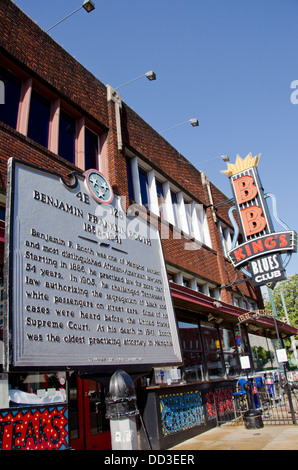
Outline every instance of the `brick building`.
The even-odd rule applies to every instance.
[[[254,311],[263,307],[260,291],[240,271],[236,271],[225,256],[232,243],[233,229],[228,214],[232,203],[208,178],[204,173],[199,171],[123,101],[117,92],[99,81],[9,0],[2,0],[0,7],[1,36],[0,41],[0,78],[5,90],[5,102],[0,105],[0,199],[2,219],[0,258],[3,269],[5,249],[4,221],[8,158],[14,158],[60,174],[67,180],[70,172],[83,173],[92,167],[105,175],[115,194],[125,198],[126,210],[133,205],[144,211],[152,224],[159,227],[175,313],[179,331],[184,363],[170,385],[166,383],[167,367],[146,371],[147,382],[143,379],[137,381],[141,409],[154,448],[165,448],[185,436],[184,427],[190,435],[214,423],[214,414],[202,414],[196,423],[166,425],[158,411],[159,403],[162,409],[176,393],[179,381],[179,391],[187,397],[202,393],[195,409],[202,409],[208,402],[211,392],[228,407],[236,380],[241,374],[239,355],[248,354],[254,362],[250,346],[251,335],[257,334],[269,339],[275,337],[274,322],[267,318],[251,321],[240,328],[238,317],[249,311]],[[70,445],[76,448],[109,448],[109,425],[104,416],[104,393],[107,382],[101,375],[101,368],[92,371],[92,376],[80,375],[80,371],[44,371],[26,370],[4,374],[3,383],[7,382],[9,389],[31,394],[40,390],[59,389],[69,407]],[[155,412],[158,431],[150,428],[144,393]],[[293,334],[293,329],[279,322],[280,334],[285,337]],[[0,400],[3,409],[7,407],[5,397]]]

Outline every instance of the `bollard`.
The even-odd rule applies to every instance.
[[[248,405],[248,411],[246,411],[243,415],[244,424],[246,429],[257,429],[262,428],[264,427],[262,418],[260,410],[256,410],[252,393],[252,388],[250,383],[248,379],[248,383],[244,384],[244,388],[246,392]]]
[[[261,411],[257,410],[253,410],[251,409],[244,413],[243,417],[244,423],[246,429],[259,429],[264,427],[263,420],[262,421]]]
[[[110,379],[109,392],[106,397],[106,418],[110,420],[110,426],[112,445],[112,450],[139,450],[137,431],[136,417],[139,413],[137,407],[134,383],[130,376],[122,370],[117,370]]]
[[[248,408],[250,410],[254,410],[255,408],[254,402],[252,394],[252,389],[251,384],[248,379],[247,382],[248,383],[245,383],[243,387],[245,390],[247,398]]]

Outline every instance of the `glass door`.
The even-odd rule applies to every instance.
[[[105,417],[106,408],[105,403],[105,393],[104,389],[100,383],[94,380],[88,379],[81,379],[74,374],[70,377],[69,386],[70,393],[69,400],[70,441],[73,448],[77,450],[106,450],[111,449],[111,442],[109,422]]]
[[[105,417],[106,410],[105,399],[105,393],[104,389],[98,381],[86,379],[83,380],[85,416],[85,434],[86,450],[104,450],[111,449],[111,442],[109,421]]]

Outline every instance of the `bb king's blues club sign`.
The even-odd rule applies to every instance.
[[[285,268],[293,252],[297,252],[297,234],[283,223],[277,215],[275,195],[270,194],[264,195],[257,168],[259,160],[259,156],[253,157],[249,154],[243,161],[238,155],[235,164],[228,164],[228,169],[222,172],[229,176],[236,206],[230,209],[229,214],[235,232],[232,250],[228,251],[228,256],[235,268],[239,268],[252,279],[254,286],[260,286],[268,284],[272,286],[277,282],[286,278]],[[269,196],[272,200],[274,217],[285,230],[277,232],[274,230],[266,200]],[[243,235],[244,242],[236,246],[239,233],[238,226],[232,214],[236,208]],[[284,260],[281,255],[285,255]]]

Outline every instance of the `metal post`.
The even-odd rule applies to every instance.
[[[290,324],[290,323],[286,306],[283,293],[281,291],[280,294],[286,318],[288,324]],[[298,360],[297,355],[297,351],[295,341],[292,335],[291,338],[291,345],[293,349],[294,356],[297,366]]]
[[[295,411],[293,405],[292,399],[291,392],[287,377],[287,372],[286,367],[284,362],[283,365],[285,377],[286,382],[285,383],[285,390],[287,395],[291,413],[293,424],[296,425],[296,418]]]
[[[293,424],[296,424],[296,418],[294,408],[293,406],[291,393],[290,388],[287,377],[287,372],[286,367],[284,362],[283,364],[282,364],[285,376],[285,383],[284,385],[285,391],[287,395],[291,413],[292,417]],[[283,345],[281,339],[279,338],[277,322],[276,323],[277,315],[274,299],[271,290],[268,286],[268,291],[270,300],[274,315],[274,322],[278,340],[279,340],[280,346],[282,349]]]
[[[109,392],[106,398],[106,403],[107,407],[106,418],[110,420],[110,426],[112,445],[113,450],[139,450],[137,431],[136,417],[139,413],[136,403],[135,387],[133,381],[129,375],[122,370],[117,370],[110,379]]]

